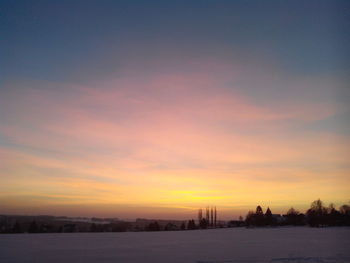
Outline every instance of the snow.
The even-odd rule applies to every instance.
[[[239,228],[167,232],[137,232],[115,233],[73,233],[51,234],[24,234],[0,235],[0,262],[47,262],[51,263],[62,262],[102,262],[127,263],[131,262],[172,263],[224,263],[263,262],[286,263],[314,263],[318,262],[327,263],[350,263],[350,228],[345,227],[331,228],[287,227],[285,228],[257,228],[253,229]]]

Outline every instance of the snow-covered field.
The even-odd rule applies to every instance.
[[[131,262],[182,263],[220,263],[261,262],[288,263],[306,262],[310,263],[319,262],[329,262],[350,263],[350,228],[343,227],[339,228],[325,228],[291,227],[289,228],[277,228],[251,229],[239,228],[168,232],[138,232],[116,233],[89,233],[55,234],[28,234],[0,235],[0,262],[46,262],[50,263],[63,262],[102,262],[127,263]]]

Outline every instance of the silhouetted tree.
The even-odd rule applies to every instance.
[[[325,223],[329,226],[333,226],[340,225],[341,223],[341,216],[340,212],[336,210],[335,206],[332,202],[327,209],[326,221]]]
[[[199,223],[199,228],[204,229],[206,229],[208,227],[208,223],[206,219],[204,218],[203,217]]]
[[[18,221],[16,219],[16,221],[12,229],[12,233],[22,233],[22,230],[20,225]]]
[[[37,221],[32,221],[28,229],[28,232],[31,233],[38,233],[39,231],[38,226],[36,222]]]
[[[169,222],[165,227],[164,230],[167,231],[171,231],[178,230],[178,227],[174,224]]]
[[[340,214],[340,221],[341,223],[339,224],[343,225],[350,226],[350,206],[345,204],[346,205],[342,205],[339,210]]]
[[[77,232],[77,228],[76,224],[68,223],[70,224],[65,224],[63,227],[62,231],[65,233],[70,233]]]
[[[249,211],[246,217],[246,224],[247,226],[251,226],[255,225],[255,213],[253,211]]]
[[[292,207],[287,211],[286,218],[286,224],[291,225],[304,225],[305,218],[304,214],[302,214],[298,211]]]
[[[324,207],[322,202],[319,198],[318,200],[316,200],[311,203],[311,207],[307,212],[307,216],[308,224],[313,227],[318,227],[326,224],[327,209]]]
[[[42,233],[52,233],[54,230],[54,226],[50,224],[46,223],[41,223],[43,224],[40,224],[39,228],[39,232]]]
[[[300,212],[296,210],[292,207],[287,211],[286,217],[287,221],[286,223],[290,225],[296,225],[297,218],[300,213]]]
[[[272,214],[272,213],[269,207],[268,207],[265,214],[265,224],[268,225],[272,225],[274,224],[274,220]]]
[[[98,232],[98,231],[97,227],[95,223],[92,223],[90,227],[90,232]]]
[[[115,223],[111,224],[111,231],[116,232],[124,232],[131,228],[130,223],[126,222],[117,222],[119,223]]]
[[[186,228],[186,226],[184,222],[182,222],[181,226],[181,230],[185,230]]]
[[[192,219],[193,220],[189,220],[187,225],[187,229],[190,230],[196,229],[195,221]]]
[[[292,216],[296,216],[300,214],[301,213],[292,207],[287,211],[287,215]]]
[[[255,225],[259,226],[263,226],[265,222],[264,218],[264,214],[262,209],[260,205],[258,207],[257,205],[255,216]]]
[[[263,215],[264,214],[262,209],[260,205],[258,205],[256,209],[256,215]]]
[[[350,206],[348,205],[342,205],[339,210],[340,210],[340,213],[344,215],[349,214],[350,214]]]
[[[160,227],[157,221],[154,222],[149,224],[148,229],[150,231],[160,231]]]
[[[246,217],[246,221],[245,221],[247,226],[256,226],[273,225],[275,224],[275,220],[274,219],[271,211],[270,208],[267,208],[265,215],[264,215],[262,207],[260,206],[261,205],[257,206],[255,213],[253,211],[249,211]]]
[[[269,207],[268,207],[265,213],[265,216],[272,216],[272,213]]]

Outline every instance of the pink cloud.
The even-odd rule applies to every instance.
[[[1,146],[0,152],[6,172],[0,175],[11,183],[11,189],[6,192],[28,192],[29,180],[19,184],[24,172],[30,171],[33,182],[38,183],[47,178],[35,189],[36,194],[72,197],[72,193],[84,187],[92,191],[81,191],[77,196],[90,201],[88,194],[94,195],[99,202],[115,201],[129,203],[136,203],[142,200],[140,193],[149,196],[148,205],[157,200],[156,196],[172,195],[174,202],[187,202],[192,205],[188,198],[198,198],[198,188],[207,190],[213,187],[213,192],[207,191],[208,196],[216,196],[224,206],[231,202],[228,194],[234,186],[242,201],[246,196],[244,189],[255,183],[265,181],[268,189],[276,182],[285,182],[277,194],[282,198],[285,190],[292,186],[310,185],[320,173],[323,180],[342,181],[346,173],[338,168],[346,161],[349,137],[321,132],[297,132],[292,129],[296,124],[301,125],[328,118],[342,110],[337,103],[331,101],[315,102],[311,100],[273,101],[268,104],[262,104],[235,87],[233,79],[242,77],[238,66],[214,64],[211,68],[209,62],[203,66],[195,67],[184,72],[141,74],[132,71],[122,72],[119,77],[78,85],[36,82],[26,83],[27,89],[13,89],[0,99],[0,110],[7,112],[5,121],[0,124],[0,135],[9,142],[7,146]],[[176,191],[190,185],[188,193]],[[312,171],[314,163],[322,167],[316,172]],[[63,192],[54,188],[55,184],[67,190]],[[176,205],[165,198],[162,205],[167,202]],[[136,196],[128,199],[128,193]],[[145,185],[149,190],[141,190]],[[46,174],[49,169],[53,174]]]

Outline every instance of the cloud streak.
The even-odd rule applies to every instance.
[[[293,191],[299,191],[298,203],[308,202],[319,192],[324,192],[326,198],[340,200],[346,198],[347,187],[342,185],[348,178],[349,167],[345,157],[349,152],[349,136],[320,131],[309,131],[306,127],[318,121],[330,118],[347,110],[342,104],[330,98],[317,102],[304,97],[297,101],[285,99],[274,100],[274,93],[269,105],[244,92],[244,87],[237,85],[250,77],[236,64],[209,60],[186,64],[186,70],[171,65],[165,70],[154,68],[146,74],[136,68],[130,67],[118,72],[117,76],[81,84],[54,83],[41,81],[9,83],[0,101],[1,121],[0,128],[0,149],[2,186],[0,199],[6,204],[7,210],[38,204],[46,198],[45,205],[54,207],[60,205],[60,212],[69,211],[69,205],[83,204],[96,210],[98,205],[117,205],[122,207],[140,205],[147,207],[157,206],[174,208],[184,206],[192,208],[212,202],[225,207],[246,203],[253,206],[259,201],[282,206],[288,202]],[[268,76],[276,70],[271,68],[263,73],[264,77],[257,87],[270,85]],[[308,90],[317,89],[318,82],[313,83],[308,80]],[[24,204],[20,199],[31,196]],[[315,187],[315,191],[310,191],[309,187]]]

